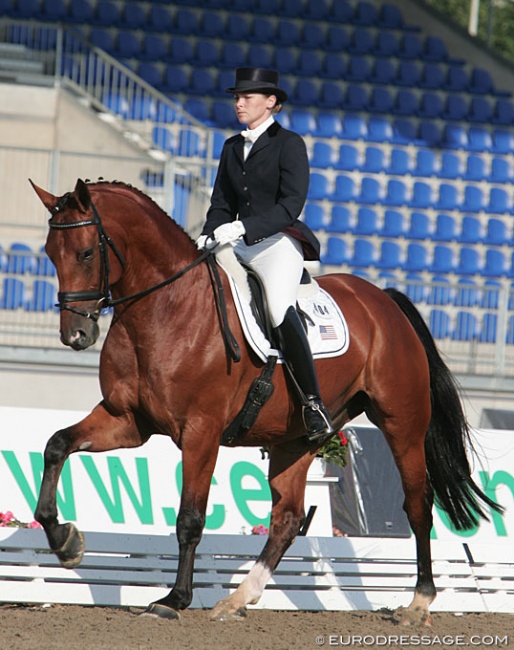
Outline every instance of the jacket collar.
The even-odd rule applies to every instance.
[[[275,136],[282,127],[277,121],[274,121],[262,135],[258,139],[254,144],[245,162],[247,162],[255,153],[269,145],[271,138]],[[244,138],[239,134],[236,138],[235,151],[240,159],[243,162],[244,142]]]

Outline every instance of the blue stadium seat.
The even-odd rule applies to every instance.
[[[85,23],[87,24],[92,22],[94,14],[94,5],[88,0],[71,0],[69,7],[69,12],[67,21],[73,23]]]
[[[468,141],[468,132],[461,124],[446,124],[444,127],[441,143],[444,148],[454,150],[458,150],[462,149],[467,150],[469,142]]]
[[[101,98],[101,102],[106,109],[124,118],[128,118],[130,110],[130,106],[128,100],[124,94],[121,94],[115,91],[104,93]]]
[[[333,112],[319,111],[315,120],[315,128],[312,134],[318,137],[341,137],[343,130],[343,123],[341,117],[337,114]],[[352,140],[356,138],[348,138]],[[363,122],[364,126],[365,129],[365,122]]]
[[[312,49],[313,50],[324,49],[325,34],[324,30],[319,23],[314,22],[304,21],[302,26],[300,38],[297,44],[300,48]]]
[[[320,56],[317,52],[309,50],[301,50],[298,58],[296,72],[299,75],[311,77],[316,77],[320,74],[322,67],[322,60]]]
[[[214,11],[207,11],[203,10],[201,14],[197,34],[203,37],[211,39],[219,38],[224,32],[225,26],[223,18],[221,13]]]
[[[479,335],[479,327],[477,317],[472,313],[468,311],[458,311],[455,324],[451,339],[461,341],[469,341],[476,340]]]
[[[360,157],[356,159],[360,164],[358,165],[363,173],[378,173],[385,170],[386,166],[385,158],[386,154],[384,148],[379,146],[369,145],[365,148],[364,161],[360,162]]]
[[[445,105],[441,113],[441,117],[445,120],[457,121],[458,122],[465,120],[468,114],[468,102],[464,95],[454,94],[447,94]]]
[[[147,12],[145,6],[136,2],[132,2],[128,3],[123,3],[123,6],[121,16],[121,26],[132,30],[139,29],[145,29],[147,20]]]
[[[484,194],[481,188],[475,185],[466,185],[464,189],[464,198],[461,207],[462,210],[468,212],[479,212],[485,208],[486,204]]]
[[[439,63],[427,62],[423,67],[421,73],[421,77],[418,84],[420,88],[440,91],[444,84],[445,76],[443,68]]]
[[[381,183],[377,178],[365,176],[361,181],[360,193],[356,197],[356,201],[362,204],[374,204],[381,203],[385,197]]]
[[[372,113],[389,113],[392,111],[394,104],[394,97],[388,88],[379,86],[377,87],[373,87],[370,94],[367,110]]]
[[[212,102],[211,113],[212,122],[220,128],[240,129],[240,125],[237,119],[231,102],[220,100],[216,100]]]
[[[225,135],[222,131],[216,130],[212,130],[212,155],[213,159],[218,160],[220,159],[222,150],[225,142]]]
[[[376,267],[382,269],[401,269],[403,266],[403,252],[402,248],[398,243],[385,240],[381,242],[379,259],[376,263]]]
[[[333,166],[338,170],[343,171],[351,171],[362,168],[362,155],[359,149],[355,145],[348,143],[342,143],[339,148],[337,157]]]
[[[172,37],[169,47],[168,54],[166,58],[166,62],[172,64],[188,64],[194,57],[194,50],[193,41],[190,39],[178,36],[179,37]]]
[[[176,33],[191,37],[199,33],[199,19],[197,14],[193,10],[188,8],[178,7],[175,13],[173,22],[171,26],[171,31]]]
[[[293,109],[290,114],[291,126],[292,129],[301,135],[307,135],[316,131],[317,126],[315,117],[312,112],[304,109]]]
[[[445,310],[439,309],[432,309],[429,318],[429,328],[435,339],[444,339],[449,338],[452,334],[452,325],[450,316]]]
[[[226,40],[235,41],[241,43],[247,41],[250,31],[250,19],[245,14],[230,12],[227,17],[223,37]]]
[[[345,233],[351,231],[353,228],[353,221],[352,214],[346,206],[336,204],[332,206],[330,220],[326,227],[326,230],[332,232]]]
[[[374,47],[371,53],[373,56],[386,59],[395,57],[399,46],[397,37],[393,31],[380,30],[377,35]]]
[[[54,309],[57,301],[57,288],[49,281],[39,279],[34,281],[32,288],[32,298],[25,303],[25,309],[28,311],[48,311]]]
[[[233,76],[233,69],[246,66],[247,61],[247,57],[245,49],[241,44],[229,41],[223,43],[220,59],[217,64],[222,67],[226,68],[230,68]],[[224,87],[231,87],[232,83]]]
[[[428,208],[432,206],[434,202],[434,190],[432,185],[428,182],[416,180],[413,185],[411,198],[408,203],[409,206],[415,208]]]
[[[312,201],[321,200],[328,198],[331,195],[329,182],[325,174],[317,172],[312,172],[310,175],[309,189],[308,190],[307,198]]]
[[[412,116],[416,116],[419,106],[417,95],[413,91],[405,89],[401,89],[396,93],[395,101],[392,112],[397,115]]]
[[[487,178],[486,159],[482,156],[478,154],[469,154],[466,160],[466,169],[462,176],[463,180],[478,181],[483,180]]]
[[[482,343],[496,343],[498,326],[498,314],[490,312],[487,312],[483,314],[478,340]]]
[[[507,129],[495,128],[492,134],[492,138],[490,150],[494,153],[501,154],[510,154],[514,149],[514,133]]]
[[[430,269],[431,273],[442,275],[452,273],[456,270],[457,262],[454,250],[449,246],[438,244],[434,246],[432,262]]]
[[[430,258],[428,250],[426,246],[420,243],[408,243],[405,261],[403,267],[405,271],[416,272],[427,271],[430,267]]]
[[[415,139],[418,144],[422,144],[424,146],[430,146],[439,147],[442,141],[442,137],[440,128],[436,121],[424,119],[420,119]]]
[[[176,65],[167,65],[164,75],[164,85],[163,89],[171,95],[184,92],[189,88],[189,71],[187,67]]]
[[[192,61],[189,63],[202,67],[217,66],[221,56],[220,51],[215,41],[199,39],[196,44]]]
[[[26,300],[26,290],[24,282],[17,278],[4,278],[2,284],[2,293],[0,299],[0,309],[15,310],[24,307]]]
[[[502,290],[502,285],[501,281],[488,279],[483,283],[481,295],[480,307],[484,309],[495,310],[499,309],[500,299],[500,293]]]
[[[508,263],[502,250],[496,248],[488,248],[485,253],[485,262],[482,271],[482,275],[486,277],[501,277],[506,275]]]
[[[338,52],[328,52],[325,56],[321,70],[319,74],[321,78],[340,81],[345,78],[346,72],[346,59]]]
[[[371,236],[377,234],[379,230],[378,217],[377,213],[374,209],[367,207],[360,207],[358,210],[356,224],[353,230],[354,234],[361,236]]]
[[[248,49],[248,65],[251,67],[259,67],[268,68],[272,67],[273,63],[273,59],[271,51],[264,45],[258,44],[251,44]]]
[[[144,61],[139,63],[137,70],[137,74],[147,83],[153,87],[157,89],[162,89],[163,85],[163,73],[161,69],[158,64]]]
[[[399,86],[405,86],[409,88],[417,86],[421,78],[421,68],[415,61],[407,60],[401,60],[399,63],[394,81],[394,85]]]
[[[21,242],[14,242],[9,247],[7,251],[7,263],[5,271],[10,274],[24,274],[29,273],[34,274],[37,269],[37,263],[33,252],[30,246]]]
[[[392,141],[393,135],[393,129],[389,120],[383,116],[373,115],[368,119],[367,131],[365,138],[368,142],[376,142],[383,143]]]
[[[329,143],[321,141],[315,141],[313,147],[310,162],[311,168],[317,168],[326,169],[337,166],[337,156]]]
[[[487,123],[491,121],[493,114],[493,106],[487,98],[482,96],[471,97],[467,118],[468,122],[483,123]]]
[[[488,180],[493,183],[511,183],[514,179],[514,174],[511,162],[507,158],[496,156],[491,159],[491,168]]]
[[[188,92],[194,95],[207,96],[215,91],[216,83],[216,79],[209,69],[205,68],[193,68],[191,74],[189,81]]]
[[[120,11],[117,5],[109,0],[98,0],[95,11],[94,17],[92,23],[106,27],[119,25],[120,21]]]
[[[352,22],[356,25],[367,26],[371,26],[376,24],[378,19],[378,8],[373,4],[365,0],[358,0],[355,6]]]
[[[438,171],[438,161],[436,152],[433,149],[419,148],[416,155],[416,164],[412,172],[414,176],[423,177],[431,177],[436,175]]]
[[[40,276],[44,276],[51,277],[56,276],[56,270],[54,265],[51,261],[46,254],[44,245],[39,249],[39,254],[36,258],[36,262],[35,275]],[[0,270],[4,270],[7,264],[7,257],[4,264],[1,259],[1,248],[0,251]]]
[[[253,20],[248,38],[250,42],[266,44],[274,43],[275,31],[275,25],[270,18],[259,16]]]
[[[352,3],[347,0],[339,0],[338,2],[334,2],[331,7],[329,13],[330,20],[333,21],[343,23],[348,23],[353,20],[354,12],[354,7]]]
[[[368,80],[371,84],[386,85],[392,85],[396,76],[396,69],[391,60],[389,59],[376,58],[371,70]]]
[[[304,222],[311,230],[316,231],[323,230],[325,226],[325,210],[321,204],[313,202],[307,202],[304,209]]]
[[[407,238],[415,240],[423,240],[431,238],[433,228],[429,217],[425,212],[417,211],[413,211],[410,216],[410,222],[409,229],[407,233]]]
[[[306,3],[299,3],[294,0],[283,0],[280,4],[276,13],[277,15],[284,16],[291,18],[298,18],[301,16],[302,12],[307,11],[303,5]]]
[[[459,259],[456,272],[461,275],[475,275],[480,273],[482,269],[482,263],[480,258],[480,254],[476,248],[464,246],[459,251]]]
[[[205,156],[205,147],[198,132],[194,129],[182,128],[179,134],[178,146],[176,152],[178,156],[191,157]]]
[[[344,174],[339,174],[335,177],[334,188],[331,198],[332,201],[341,202],[346,202],[355,200],[357,196],[357,191],[354,180],[351,176]]]
[[[358,115],[347,114],[343,117],[342,126],[342,130],[339,136],[347,139],[354,140],[363,139],[367,139],[368,133],[368,126],[364,118]],[[320,135],[321,115],[318,115],[318,127],[316,135]],[[331,118],[339,119],[336,115]]]
[[[485,209],[488,213],[497,214],[503,214],[512,212],[513,206],[512,196],[507,190],[497,187],[491,187],[489,194],[489,199]]]
[[[175,153],[176,149],[176,138],[175,134],[170,131],[167,127],[159,126],[154,126],[152,130],[152,143],[167,152]]]
[[[115,56],[121,59],[141,58],[141,42],[134,32],[130,31],[123,31],[119,30],[116,42],[116,47],[114,53]]]
[[[448,51],[445,43],[441,38],[432,35],[428,35],[425,40],[421,56],[426,62],[446,62],[448,59]]]
[[[425,303],[428,296],[428,288],[425,281],[423,280],[422,276],[416,273],[408,273],[405,277],[405,293],[413,303]]]
[[[95,28],[91,30],[89,35],[89,39],[92,45],[110,54],[112,54],[115,50],[115,46],[113,37],[111,33],[105,29]]]
[[[278,47],[275,51],[274,66],[281,74],[285,75],[290,73],[297,68],[297,55],[295,51],[290,48],[284,47]]]
[[[454,306],[461,307],[475,307],[480,303],[481,297],[481,293],[474,279],[468,278],[460,278],[458,281],[453,302]]]
[[[492,148],[492,137],[488,127],[471,126],[468,130],[468,136],[467,149],[468,151],[487,152]]]
[[[406,32],[402,35],[396,55],[402,59],[416,59],[421,58],[423,50],[423,43],[419,36],[413,33]]]
[[[354,240],[353,254],[349,262],[350,265],[354,267],[365,267],[375,266],[378,259],[377,251],[373,242],[369,239],[359,239]]]
[[[380,235],[384,237],[394,238],[406,236],[407,231],[406,228],[406,222],[405,217],[402,212],[392,209],[385,209],[383,225]]]
[[[473,94],[480,94],[482,95],[495,94],[495,89],[492,77],[489,71],[475,66],[471,71],[468,85],[467,86],[467,91]]]
[[[278,14],[282,3],[278,0],[255,0],[250,10],[252,10],[259,14],[268,15],[273,15]]]
[[[304,11],[300,10],[300,16],[303,16],[308,19],[317,20],[325,20],[328,16],[330,12],[330,7],[331,3],[326,0],[307,0],[306,2]]]
[[[464,165],[460,156],[454,152],[448,151],[443,151],[441,154],[441,161],[439,170],[437,174],[439,178],[454,179],[461,177],[464,172]]]
[[[396,207],[407,205],[408,201],[407,190],[407,186],[402,180],[393,178],[387,181],[386,192],[382,202],[384,205]]]
[[[389,163],[385,171],[390,175],[395,175],[402,176],[408,174],[414,173],[410,154],[408,150],[394,146],[390,151],[390,158]]]
[[[319,97],[317,103],[318,107],[325,109],[337,109],[343,104],[343,88],[339,83],[327,81],[322,83]]]
[[[155,31],[167,33],[170,32],[173,22],[173,15],[167,7],[163,5],[151,4],[148,19],[148,29]]]
[[[453,290],[447,277],[434,275],[432,278],[430,284],[430,290],[427,299],[427,304],[432,305],[440,305],[447,306],[453,302]]]
[[[401,281],[392,271],[384,270],[379,272],[378,277],[379,281],[378,284],[382,289],[391,288],[399,288]],[[377,267],[378,269],[378,262]]]
[[[394,29],[401,30],[405,28],[403,17],[400,9],[395,5],[385,2],[380,4],[376,21],[377,26],[393,30]]]
[[[327,239],[325,252],[321,256],[320,260],[322,264],[327,265],[339,266],[348,262],[350,257],[347,244],[342,238],[332,236]]]
[[[372,51],[374,44],[374,34],[369,30],[363,27],[356,27],[351,34],[349,43],[347,47],[348,52],[354,55],[367,55]]]
[[[432,92],[424,92],[421,97],[418,112],[419,117],[434,119],[438,118],[443,112],[443,104],[439,94]]]
[[[344,110],[358,112],[365,110],[368,104],[368,93],[366,89],[363,85],[349,84],[346,89],[343,101],[342,107]]]
[[[128,118],[134,120],[151,120],[155,121],[157,116],[157,106],[155,100],[148,94],[144,94],[137,93],[133,96],[129,106]]]
[[[300,39],[300,28],[295,22],[287,20],[279,20],[278,25],[277,23],[274,39],[274,45],[281,47],[287,47],[294,46]]]
[[[323,48],[326,52],[335,52],[339,53],[347,50],[350,40],[350,38],[348,30],[338,25],[330,24],[325,36],[325,40]]]
[[[406,145],[411,144],[416,140],[416,125],[412,120],[405,118],[396,118],[392,125],[392,131],[391,142],[398,144],[402,144]]]
[[[363,83],[367,81],[371,73],[371,69],[369,61],[365,56],[354,55],[351,56],[347,65],[345,76],[346,81],[353,82]]]
[[[44,0],[40,8],[40,15],[41,19],[45,20],[54,21],[67,21],[68,8],[63,0]]]
[[[432,239],[435,241],[448,242],[457,240],[458,236],[458,232],[456,220],[450,215],[441,213],[437,215],[435,229],[432,235]]]
[[[465,67],[457,64],[449,64],[447,67],[446,77],[441,89],[454,93],[467,92],[467,88],[469,81],[469,76]]]
[[[317,105],[318,95],[318,89],[315,83],[309,79],[303,79],[301,78],[297,80],[291,98],[291,102],[298,106],[307,106],[311,107]]]
[[[495,103],[492,117],[491,121],[493,124],[506,125],[510,125],[514,123],[514,104],[510,100],[504,99],[497,99]]]
[[[434,206],[437,209],[443,211],[450,211],[456,209],[459,204],[459,193],[458,189],[455,185],[447,183],[440,183],[439,188],[438,199]]]
[[[163,61],[166,59],[168,51],[168,47],[164,38],[158,34],[150,33],[146,33],[143,39],[141,51],[140,55],[140,59],[150,61]]]
[[[461,243],[477,243],[482,241],[484,237],[484,230],[480,219],[471,215],[466,215],[462,218],[461,227],[461,231],[457,240]]]

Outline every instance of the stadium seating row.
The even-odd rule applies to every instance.
[[[454,274],[458,276],[476,276],[492,278],[514,278],[514,254],[509,255],[497,248],[487,248],[484,255],[473,245],[456,248],[443,244],[437,244],[433,247],[420,242],[409,242],[406,247],[395,241],[384,240],[377,244],[371,238],[361,237],[353,239],[352,245],[346,240],[337,236],[328,236],[320,261],[323,265],[338,266],[347,265],[353,269],[365,269],[400,270],[408,272],[427,272],[435,274]]]
[[[45,253],[43,248],[36,252],[28,244],[20,242],[13,242],[6,250],[0,246],[0,272],[11,274],[29,274],[41,276],[56,276],[55,267]]]
[[[27,311],[47,311],[55,309],[57,298],[57,289],[54,284],[46,280],[42,280],[38,279],[33,281],[30,290],[23,280],[19,278],[8,277],[3,279],[2,284],[2,291],[0,297],[0,309],[9,310],[23,309]]]

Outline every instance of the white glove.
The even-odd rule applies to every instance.
[[[196,242],[197,249],[202,250],[208,249],[213,247],[216,242],[208,235],[200,235],[196,241],[195,244]]]
[[[233,244],[245,234],[246,230],[242,221],[237,220],[232,222],[223,224],[214,230],[213,234],[216,241],[220,246],[227,244]]]

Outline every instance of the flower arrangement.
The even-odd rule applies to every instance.
[[[263,524],[259,524],[259,525],[253,527],[252,530],[252,534],[255,535],[268,535],[269,531],[267,527],[266,528]]]
[[[346,456],[348,447],[348,439],[343,431],[339,431],[323,444],[317,452],[316,457],[321,458],[342,468],[345,467],[347,460]],[[261,453],[263,460],[269,452],[269,447],[261,447]]]
[[[4,512],[0,512],[0,527],[17,527],[35,529],[39,529],[43,527],[37,522],[33,521],[29,523],[24,523],[15,518],[15,517],[11,511]]]

